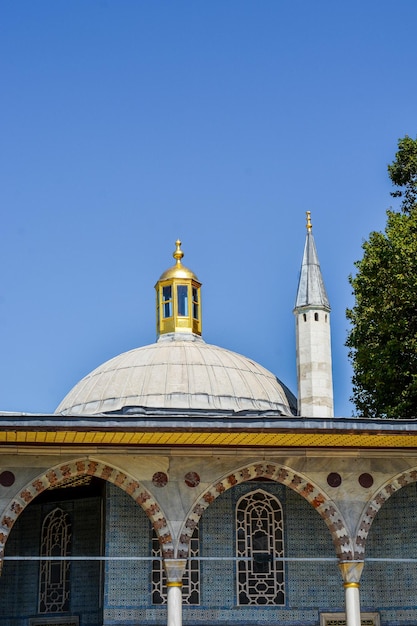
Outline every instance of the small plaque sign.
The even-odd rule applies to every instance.
[[[66,616],[57,617],[49,616],[47,617],[43,617],[31,618],[29,621],[29,626],[79,626],[79,616]]]
[[[320,613],[320,626],[346,626],[346,614],[343,612],[336,612],[332,613]],[[378,612],[372,612],[367,613],[361,613],[361,626],[380,626],[380,617]]]

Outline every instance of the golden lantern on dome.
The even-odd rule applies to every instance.
[[[156,323],[157,337],[170,333],[192,333],[198,335],[202,334],[201,311],[201,284],[194,273],[183,265],[181,261],[184,255],[181,249],[181,240],[176,240],[176,249],[173,254],[177,263],[162,274],[155,286],[156,292]]]

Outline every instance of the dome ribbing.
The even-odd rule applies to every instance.
[[[202,339],[193,337],[188,340],[179,340],[172,336],[156,343],[126,352],[108,361],[83,378],[67,395],[55,411],[59,414],[92,415],[113,412],[120,412],[133,407],[160,410],[192,410],[236,412],[243,411],[273,411],[283,415],[293,415],[284,387],[273,374],[255,362],[241,355],[219,347],[205,343]]]

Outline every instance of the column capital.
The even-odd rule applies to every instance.
[[[178,586],[182,586],[182,579],[185,571],[186,563],[187,563],[186,559],[164,559],[163,562],[167,578],[167,586],[171,587]]]
[[[344,583],[344,587],[359,587],[359,583],[362,572],[364,565],[364,561],[346,561],[338,563],[339,567]]]

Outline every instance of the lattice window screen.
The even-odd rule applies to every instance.
[[[282,508],[278,499],[262,490],[257,490],[242,497],[238,502],[236,508],[236,568],[237,596],[239,605],[285,605],[285,576],[283,559],[284,555],[284,537]],[[250,560],[238,560],[245,558]]]
[[[55,613],[69,611],[70,605],[70,562],[65,560],[46,560],[40,561],[39,580],[39,613]],[[70,556],[72,534],[70,516],[60,508],[56,508],[47,515],[42,523],[41,544],[41,556],[56,557],[63,557]]]
[[[197,526],[194,531],[190,541],[190,556],[187,562],[186,568],[183,579],[182,596],[183,604],[188,605],[200,605],[200,568],[199,561],[195,559],[199,554],[199,531]],[[166,604],[167,599],[166,576],[162,560],[152,560],[152,604]],[[152,529],[152,557],[161,557],[161,548],[156,533]]]

